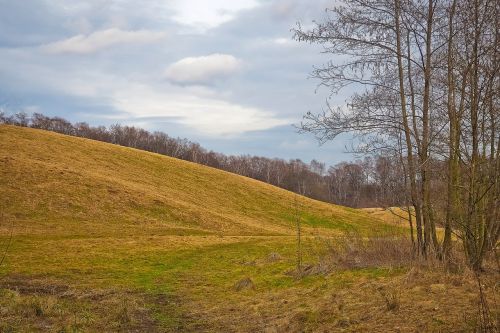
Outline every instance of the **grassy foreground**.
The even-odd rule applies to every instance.
[[[447,275],[407,268],[373,267],[334,270],[325,274],[312,274],[300,279],[295,278],[296,248],[295,220],[298,216],[302,224],[304,267],[316,264],[332,240],[346,232],[367,236],[400,233],[401,227],[381,220],[363,211],[321,203],[254,180],[203,166],[133,149],[38,130],[0,125],[0,257],[10,243],[6,257],[0,268],[0,332],[48,331],[54,332],[120,331],[143,332],[207,332],[238,331],[242,332],[361,331],[380,332],[463,331],[472,327],[475,291],[473,282],[465,275]]]

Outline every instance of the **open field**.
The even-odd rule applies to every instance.
[[[53,332],[119,331],[142,332],[216,332],[227,331],[256,332],[349,331],[384,332],[471,331],[475,323],[477,288],[471,274],[461,267],[450,273],[418,266],[370,265],[315,271],[316,267],[328,251],[329,246],[346,233],[367,237],[391,237],[404,233],[406,226],[384,221],[368,212],[318,202],[254,180],[199,165],[133,149],[37,130],[1,125],[0,130],[0,251],[10,245],[0,271],[0,332],[48,331]],[[301,220],[303,265],[308,274],[298,279],[296,272],[296,218]],[[497,275],[487,272],[484,281],[493,313],[499,313],[495,301],[498,297]]]

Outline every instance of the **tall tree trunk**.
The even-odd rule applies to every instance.
[[[400,19],[401,15],[401,7],[400,0],[395,0],[395,21],[396,43],[398,68],[399,88],[404,136],[407,152],[407,156],[408,170],[410,182],[410,192],[412,204],[415,208],[417,232],[417,244],[419,252],[426,256],[426,250],[423,244],[422,236],[421,211],[420,201],[418,197],[418,191],[416,177],[416,171],[413,152],[413,147],[411,137],[411,131],[408,120],[408,116],[404,80],[404,71],[402,53]]]
[[[453,38],[454,34],[454,19],[456,7],[456,0],[453,0],[450,10],[448,25],[447,56],[447,82],[448,86],[447,101],[447,105],[449,121],[449,130],[448,147],[449,151],[448,166],[448,198],[446,216],[444,237],[442,249],[444,258],[448,260],[451,249],[451,244],[452,226],[456,221],[456,211],[458,208],[458,180],[459,164],[458,153],[459,135],[458,131],[459,125],[455,102],[455,87],[453,49],[454,42]]]
[[[424,68],[424,87],[422,113],[422,143],[420,161],[422,188],[421,186],[422,196],[423,219],[424,229],[424,247],[427,252],[431,242],[436,253],[440,255],[439,243],[437,239],[435,223],[433,216],[430,192],[430,174],[429,170],[430,156],[429,148],[430,140],[430,100],[432,53],[433,22],[434,12],[434,0],[430,0],[428,5],[425,47],[426,48]]]

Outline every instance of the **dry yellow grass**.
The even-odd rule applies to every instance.
[[[21,331],[77,332],[82,331],[214,332],[227,331],[245,332],[362,331],[378,332],[451,331],[464,331],[470,327],[464,316],[474,314],[474,283],[469,280],[433,272],[419,271],[418,275],[406,268],[377,267],[335,271],[296,279],[291,273],[296,263],[295,218],[300,215],[304,231],[303,246],[304,266],[317,263],[326,242],[346,231],[366,236],[400,233],[402,228],[365,212],[298,197],[298,210],[294,208],[295,194],[254,180],[195,164],[128,148],[38,130],[1,125],[0,130],[0,229],[0,252],[7,246],[12,231],[12,242],[0,272],[0,332]],[[397,311],[389,311],[380,290],[401,290],[402,300]],[[235,283],[250,278],[255,287],[236,291]],[[445,285],[445,290],[432,288],[432,284]]]
[[[367,213],[371,216],[392,224],[408,226],[408,215],[407,211],[399,207],[395,207],[381,208],[376,207],[372,208],[366,208],[360,209]]]
[[[200,165],[134,149],[38,130],[1,125],[0,130],[0,195],[4,198],[1,208],[7,219],[16,221],[16,234],[45,234],[49,229],[51,234],[113,234],[117,231],[137,233],[186,234],[206,233],[230,235],[289,235],[293,233],[294,209],[294,194],[258,181]],[[387,227],[363,212],[299,197],[298,203],[300,215],[307,232],[313,228],[328,231],[343,231],[347,229],[356,229],[362,232]]]

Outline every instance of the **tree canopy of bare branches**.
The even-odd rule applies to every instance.
[[[358,92],[352,95],[347,105],[335,108],[329,105],[326,111],[319,114],[307,113],[301,125],[302,131],[312,133],[321,141],[331,140],[343,133],[351,133],[358,143],[355,151],[363,153],[385,153],[400,159],[406,185],[406,195],[414,208],[418,254],[426,257],[431,252],[442,258],[448,257],[453,232],[460,237],[470,264],[474,269],[480,270],[486,253],[496,247],[500,233],[499,202],[500,189],[499,84],[499,1],[490,0],[341,0],[333,8],[327,9],[328,17],[311,29],[303,29],[300,23],[294,30],[294,36],[299,41],[324,45],[324,52],[332,55],[331,61],[314,69],[312,75],[334,94],[348,86],[355,86]],[[437,225],[444,228],[444,239],[439,239],[436,231]],[[444,181],[448,185],[441,191],[436,191]],[[443,174],[436,165],[447,165]]]

